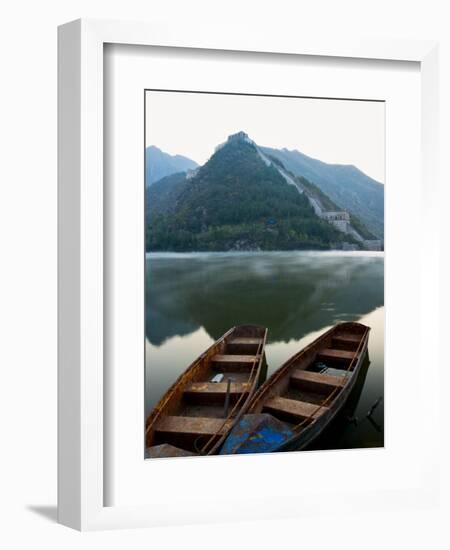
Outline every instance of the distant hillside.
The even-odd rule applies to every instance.
[[[147,199],[146,205],[147,215],[147,220],[151,220],[151,216],[167,213],[174,210],[177,203],[177,199],[179,195],[183,190],[187,181],[186,176],[186,172],[180,172],[165,177],[155,182],[148,188],[146,193]]]
[[[149,187],[147,193],[147,250],[202,251],[253,250],[329,249],[343,242],[354,242],[351,237],[340,232],[316,215],[306,195],[287,182],[274,165],[265,162],[254,143],[243,134],[230,137],[226,143],[219,147],[209,161],[193,175],[176,174],[159,181]]]
[[[375,235],[380,238],[384,238],[384,186],[364,173],[354,166],[346,165],[328,164],[319,160],[309,157],[298,151],[281,150],[263,147],[259,147],[264,153],[279,160],[293,174],[304,177],[310,182],[316,185],[337,205],[357,218]]]
[[[198,164],[194,161],[181,155],[171,155],[162,151],[153,145],[146,148],[145,170],[146,186],[150,185],[162,178],[178,172],[183,172],[197,168]]]

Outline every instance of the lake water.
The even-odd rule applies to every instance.
[[[368,359],[345,409],[314,447],[318,449],[376,447],[384,445],[384,254],[375,252],[251,252],[245,253],[151,253],[146,256],[146,389],[145,403],[147,415],[167,389],[193,360],[231,327],[240,324],[258,324],[269,328],[266,350],[269,375],[292,355],[334,324],[343,321],[359,321],[371,327]],[[378,399],[379,404],[368,419],[367,412]]]

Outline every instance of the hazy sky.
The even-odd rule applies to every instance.
[[[146,146],[155,145],[167,153],[184,155],[203,165],[212,154],[215,146],[226,140],[227,136],[241,130],[245,131],[258,145],[276,148],[296,149],[308,155],[329,163],[353,164],[373,178],[384,184],[384,156],[385,140],[384,103],[359,101],[270,97],[206,94],[198,93],[159,92],[148,91],[146,95]]]

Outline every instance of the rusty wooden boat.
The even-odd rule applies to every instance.
[[[251,398],[258,386],[265,361],[264,353],[267,334],[267,328],[251,325],[243,325],[232,328],[191,364],[162,397],[146,421],[146,457],[153,458],[175,456],[204,455],[215,454],[234,425],[246,411]]]
[[[221,448],[220,454],[237,454],[305,449],[320,435],[342,408],[354,387],[366,355],[370,328],[362,324],[345,322],[336,325],[293,356],[272,375],[267,380],[254,395],[247,412],[235,426]]]

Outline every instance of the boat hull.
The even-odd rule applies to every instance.
[[[324,413],[319,419],[300,433],[290,439],[285,443],[279,446],[277,450],[279,452],[297,450],[303,450],[311,445],[324,431],[342,410],[354,388],[362,365],[367,354],[368,343],[366,339],[365,345],[351,378],[336,400],[336,404],[331,408],[329,412]]]
[[[230,434],[222,448],[221,454],[250,453],[254,447],[254,452],[272,452],[305,449],[317,439],[343,408],[354,388],[367,353],[369,332],[370,328],[358,323],[340,323],[329,330],[289,359],[263,384],[255,394],[248,408],[248,412]],[[284,435],[278,438],[277,429]]]

